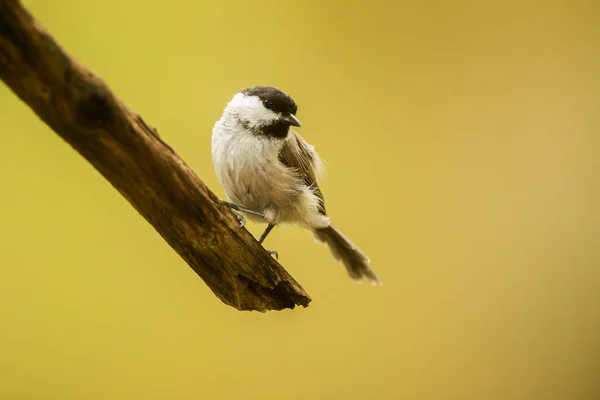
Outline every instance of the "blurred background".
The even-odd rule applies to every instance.
[[[294,227],[276,228],[266,246],[279,251],[280,261],[314,298],[309,308],[262,314],[237,311],[222,304],[142,217],[84,160],[45,125],[4,86],[0,84],[0,318],[0,398],[5,399],[489,399],[600,399],[600,207],[600,5],[595,1],[521,2],[304,1],[296,2],[105,0],[101,2],[28,0],[24,3],[69,51],[107,81],[121,99],[144,117],[219,196],[224,195],[214,176],[210,154],[211,129],[227,101],[240,89],[259,84],[274,85],[291,94],[299,105],[300,132],[329,164],[322,186],[332,220],[368,254],[385,286],[356,285],[309,233]],[[248,224],[255,235],[264,227]]]

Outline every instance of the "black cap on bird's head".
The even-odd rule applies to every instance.
[[[241,93],[247,96],[255,96],[259,98],[265,108],[281,115],[280,122],[290,125],[300,127],[300,123],[295,114],[297,113],[297,106],[293,99],[288,94],[276,88],[269,86],[254,86],[242,90]]]

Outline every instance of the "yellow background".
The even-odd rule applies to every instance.
[[[225,104],[238,89],[258,84],[274,85],[290,93],[299,104],[300,132],[328,162],[328,175],[322,185],[333,222],[368,253],[385,286],[355,285],[322,245],[315,243],[308,233],[293,227],[277,228],[265,243],[280,253],[280,261],[314,298],[309,308],[264,314],[239,312],[220,303],[189,267],[95,170],[36,118],[6,87],[0,84],[0,399],[559,399],[600,399],[600,160],[600,7],[596,1],[555,2],[413,1],[388,2],[144,1],[28,0],[26,5],[67,49],[105,79],[118,95],[145,118],[217,194],[224,196],[214,177],[210,155],[210,130]],[[255,235],[264,227],[249,225]]]

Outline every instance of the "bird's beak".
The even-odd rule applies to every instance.
[[[299,121],[295,115],[290,113],[288,114],[284,114],[281,118],[281,120],[286,122],[290,125],[298,127],[301,127],[301,125]]]

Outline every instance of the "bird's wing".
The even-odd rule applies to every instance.
[[[279,160],[287,167],[296,171],[299,176],[320,200],[320,204],[319,211],[324,215],[326,215],[323,196],[318,184],[318,179],[323,167],[323,163],[313,147],[304,140],[300,135],[291,130],[279,154]]]

